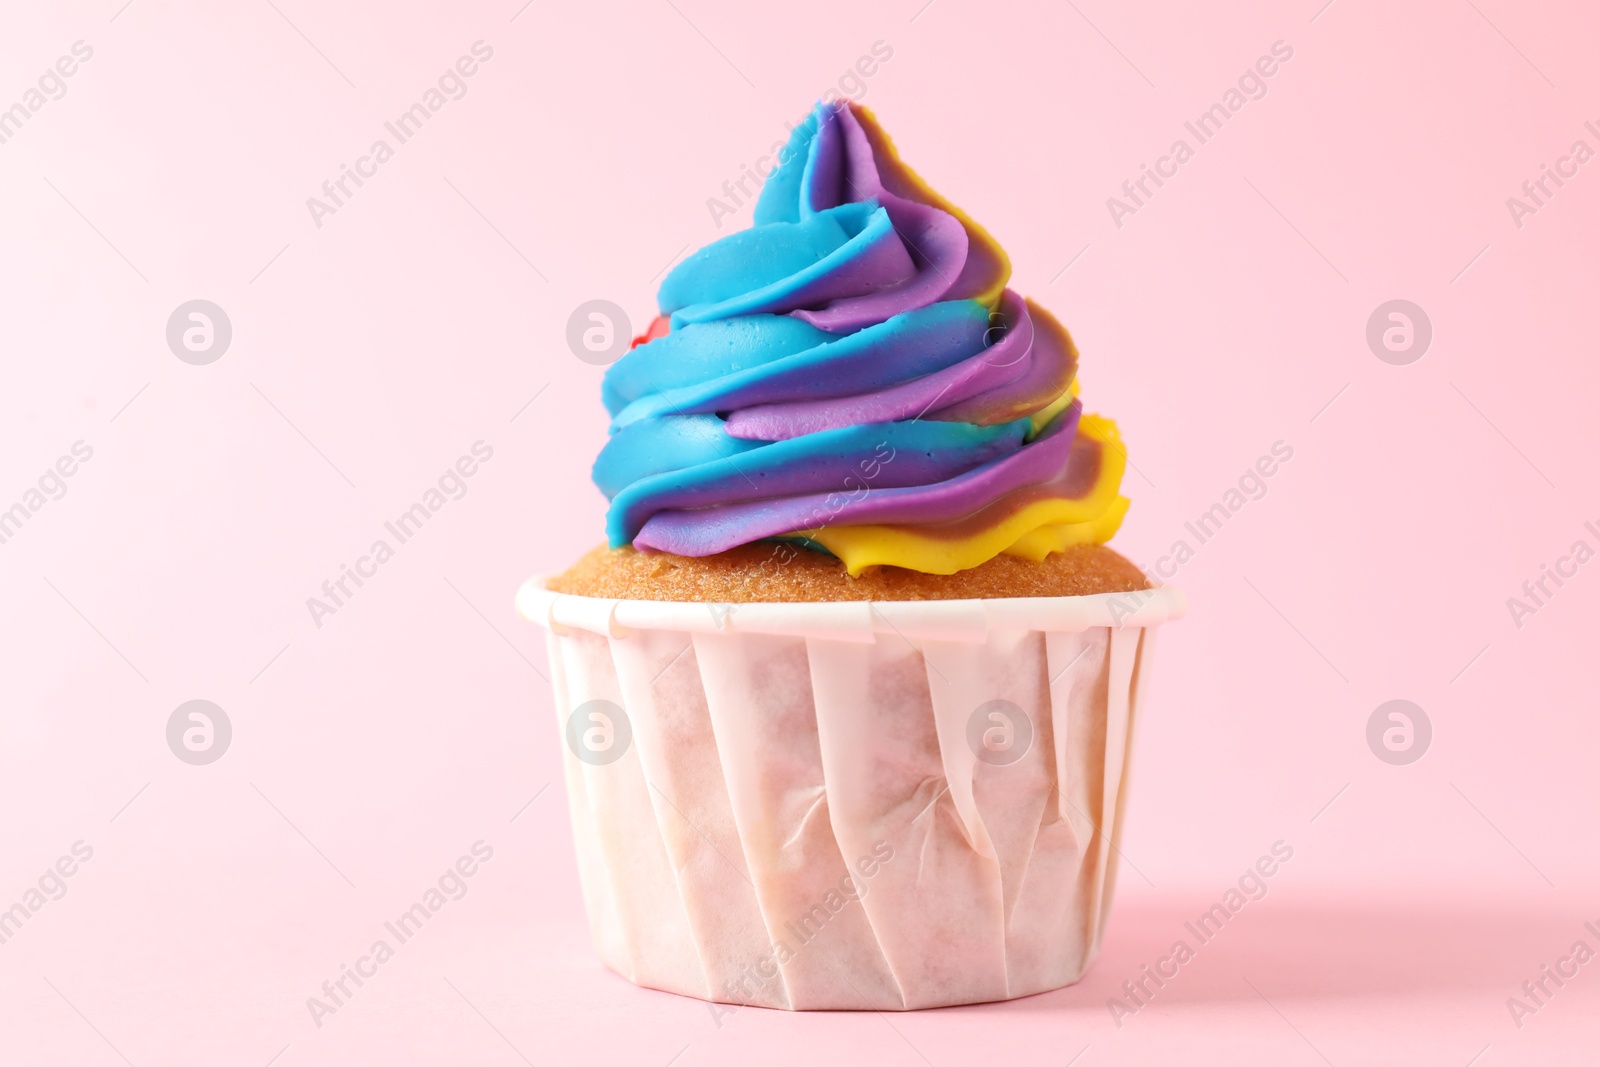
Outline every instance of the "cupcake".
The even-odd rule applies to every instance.
[[[1079,979],[1096,954],[1113,890],[1131,737],[1155,626],[1181,612],[1182,599],[1106,546],[1129,507],[1119,488],[1127,457],[1112,421],[1082,411],[1072,338],[1045,309],[1006,288],[1010,263],[994,239],[904,165],[870,112],[854,105],[819,105],[792,133],[754,208],[753,224],[688,256],[661,283],[658,318],[603,378],[611,432],[592,473],[609,502],[605,542],[564,572],[530,580],[517,595],[520,614],[545,627],[584,902],[599,957],[632,982],[717,1003],[795,1009],[908,1009],[1008,999],[1057,988]]]

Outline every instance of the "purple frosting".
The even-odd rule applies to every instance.
[[[1075,401],[1041,437],[1004,457],[947,480],[921,486],[874,489],[869,485],[855,492],[815,493],[772,500],[731,504],[709,510],[663,510],[653,515],[634,538],[634,546],[694,556],[708,555],[766,537],[823,526],[892,523],[937,523],[963,518],[1016,489],[1048,481],[1062,473],[1072,447],[1081,408]]]
[[[1098,468],[1098,451],[1076,434],[1081,409],[1075,401],[1045,426],[1041,412],[1056,410],[1076,371],[1076,353],[1067,332],[1043,309],[1004,287],[1010,265],[994,240],[906,168],[870,114],[854,106],[818,106],[790,139],[761,192],[750,229],[727,235],[690,255],[670,271],[657,294],[662,315],[646,339],[610,368],[603,394],[612,417],[611,436],[595,467],[595,479],[612,501],[606,526],[610,544],[696,556],[827,526],[949,524],[980,512],[991,517],[1033,496],[1074,492],[1063,479],[1076,467]]]

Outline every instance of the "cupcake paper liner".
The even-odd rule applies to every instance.
[[[537,578],[518,592],[518,612],[549,630],[547,641],[581,883],[594,944],[606,965],[637,984],[720,1003],[791,1009],[909,1009],[1009,999],[1058,988],[1081,978],[1098,950],[1114,885],[1132,732],[1156,627],[1184,608],[1176,589],[1062,598],[855,603],[717,604],[607,600],[554,594]]]

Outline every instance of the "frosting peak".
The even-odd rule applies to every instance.
[[[1074,543],[1109,539],[1127,506],[1118,493],[1124,458],[1112,423],[1082,414],[1075,386],[1077,353],[1067,332],[1042,308],[1005,288],[1010,264],[995,240],[908,169],[865,108],[819,104],[794,131],[760,194],[751,228],[719,239],[687,257],[668,274],[657,295],[662,316],[605,375],[601,394],[612,419],[610,439],[595,464],[594,480],[611,501],[606,528],[611,543],[698,557],[764,538],[795,538],[840,556],[853,574],[875,563],[950,574],[1006,552],[1036,559]]]

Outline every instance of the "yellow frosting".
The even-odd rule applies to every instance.
[[[1002,553],[1036,560],[1075,544],[1105,542],[1117,531],[1130,502],[1118,493],[1127,458],[1112,420],[1085,414],[1078,427],[1078,435],[1100,444],[1100,464],[1094,484],[1085,495],[1075,498],[1057,497],[1040,499],[999,516],[994,523],[962,538],[940,538],[921,525],[867,525],[826,527],[801,531],[801,536],[821,545],[843,561],[852,576],[873,565],[893,565],[933,574],[950,574],[974,567]]]
[[[1075,377],[1064,392],[1047,406],[1029,416],[1031,425],[1028,440],[1032,440],[1078,397],[1078,384]]]

